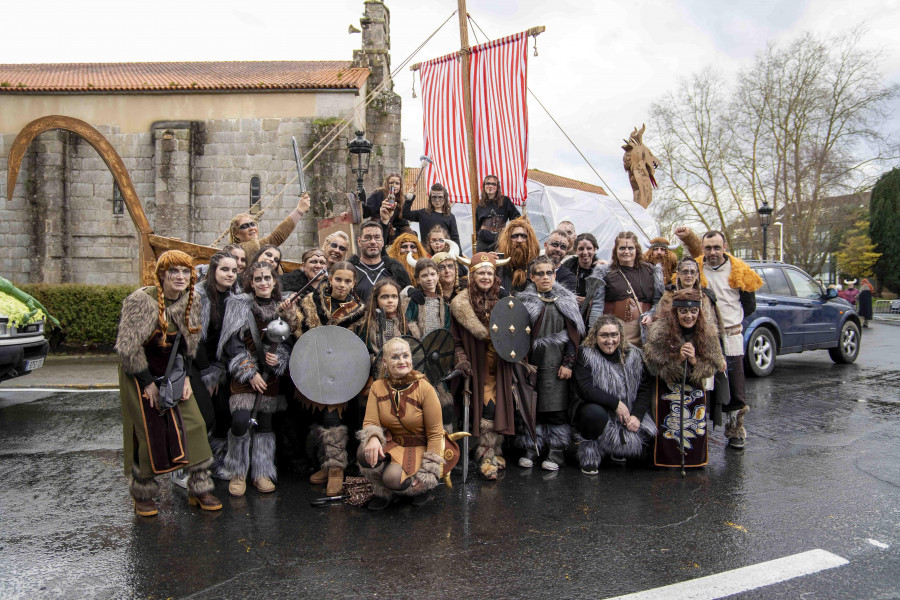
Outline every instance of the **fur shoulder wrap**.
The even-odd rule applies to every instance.
[[[743,261],[726,252],[726,255],[731,263],[731,272],[729,278],[729,287],[745,292],[755,292],[762,287],[763,282],[760,276],[748,265]],[[702,275],[704,261],[704,257],[700,256],[697,261]]]
[[[680,349],[684,342],[683,338],[671,335],[669,320],[664,318],[654,322],[650,328],[644,347],[647,363],[667,382],[680,381],[683,375],[684,363],[680,361]],[[704,335],[696,333],[692,341],[697,359],[697,364],[689,368],[688,379],[695,387],[702,386],[703,380],[710,377],[725,367],[725,359],[715,330],[711,331],[707,330]]]
[[[468,331],[478,340],[485,340],[490,338],[487,327],[479,320],[470,302],[468,289],[462,289],[451,302],[450,307],[452,316],[457,322],[462,327]]]
[[[564,317],[575,326],[580,336],[584,337],[585,331],[584,324],[575,294],[555,282],[550,292],[556,297],[555,304]],[[530,284],[522,291],[514,296],[523,303],[528,312],[533,326],[540,316],[546,303],[539,296],[534,285]]]
[[[123,302],[120,318],[115,349],[122,362],[125,373],[134,374],[147,370],[148,366],[143,346],[151,338],[158,327],[158,290],[154,285],[138,289],[129,295]],[[201,337],[201,332],[191,333],[185,325],[184,320],[185,311],[191,295],[185,292],[181,297],[166,308],[166,318],[181,332],[186,356],[195,356]],[[201,320],[201,308],[199,302],[192,302],[188,323],[191,327],[198,328]]]

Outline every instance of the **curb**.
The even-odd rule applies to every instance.
[[[43,384],[41,385],[18,385],[0,386],[0,392],[7,390],[30,390],[53,389],[58,389],[63,390],[67,389],[76,390],[119,390],[119,384]]]

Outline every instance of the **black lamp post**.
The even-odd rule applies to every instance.
[[[762,259],[763,261],[767,260],[767,229],[770,224],[773,211],[773,208],[764,199],[762,204],[757,211],[759,215],[760,223],[763,233],[763,238]]]
[[[370,155],[372,150],[372,143],[368,140],[364,138],[364,132],[360,130],[355,131],[356,138],[348,143],[348,149],[351,154],[356,156],[356,164],[352,169],[357,178],[357,194],[360,202],[364,203],[366,199],[365,191],[363,185],[363,177],[368,172],[369,168]]]

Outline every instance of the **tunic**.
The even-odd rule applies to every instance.
[[[422,375],[414,371],[400,382],[391,382],[386,378],[378,379],[370,388],[363,424],[364,428],[371,425],[382,427],[386,438],[385,452],[390,455],[393,462],[401,466],[404,480],[416,473],[422,465],[425,451],[443,456],[443,428],[441,407],[434,389]]]

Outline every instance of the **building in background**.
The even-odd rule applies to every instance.
[[[19,283],[136,283],[138,279],[138,237],[107,167],[93,148],[74,134],[50,131],[36,138],[26,154],[11,202],[6,201],[6,159],[15,136],[31,120],[54,113],[83,119],[103,133],[123,158],[155,234],[205,245],[214,244],[236,213],[247,211],[256,200],[269,207],[261,219],[260,236],[269,233],[296,206],[299,184],[284,185],[297,176],[291,140],[295,136],[303,155],[313,148],[380,85],[372,101],[310,166],[306,176],[314,201],[330,201],[335,213],[344,209],[347,192],[357,189],[346,146],[358,128],[375,144],[365,185],[371,191],[387,172],[399,172],[404,162],[400,131],[400,96],[394,93],[390,73],[390,14],[381,0],[365,0],[361,43],[350,61],[288,61],[0,65],[0,188],[3,217],[0,221],[0,274]],[[299,260],[302,250],[317,243],[317,219],[325,216],[320,204],[302,221],[283,248],[285,258]]]

